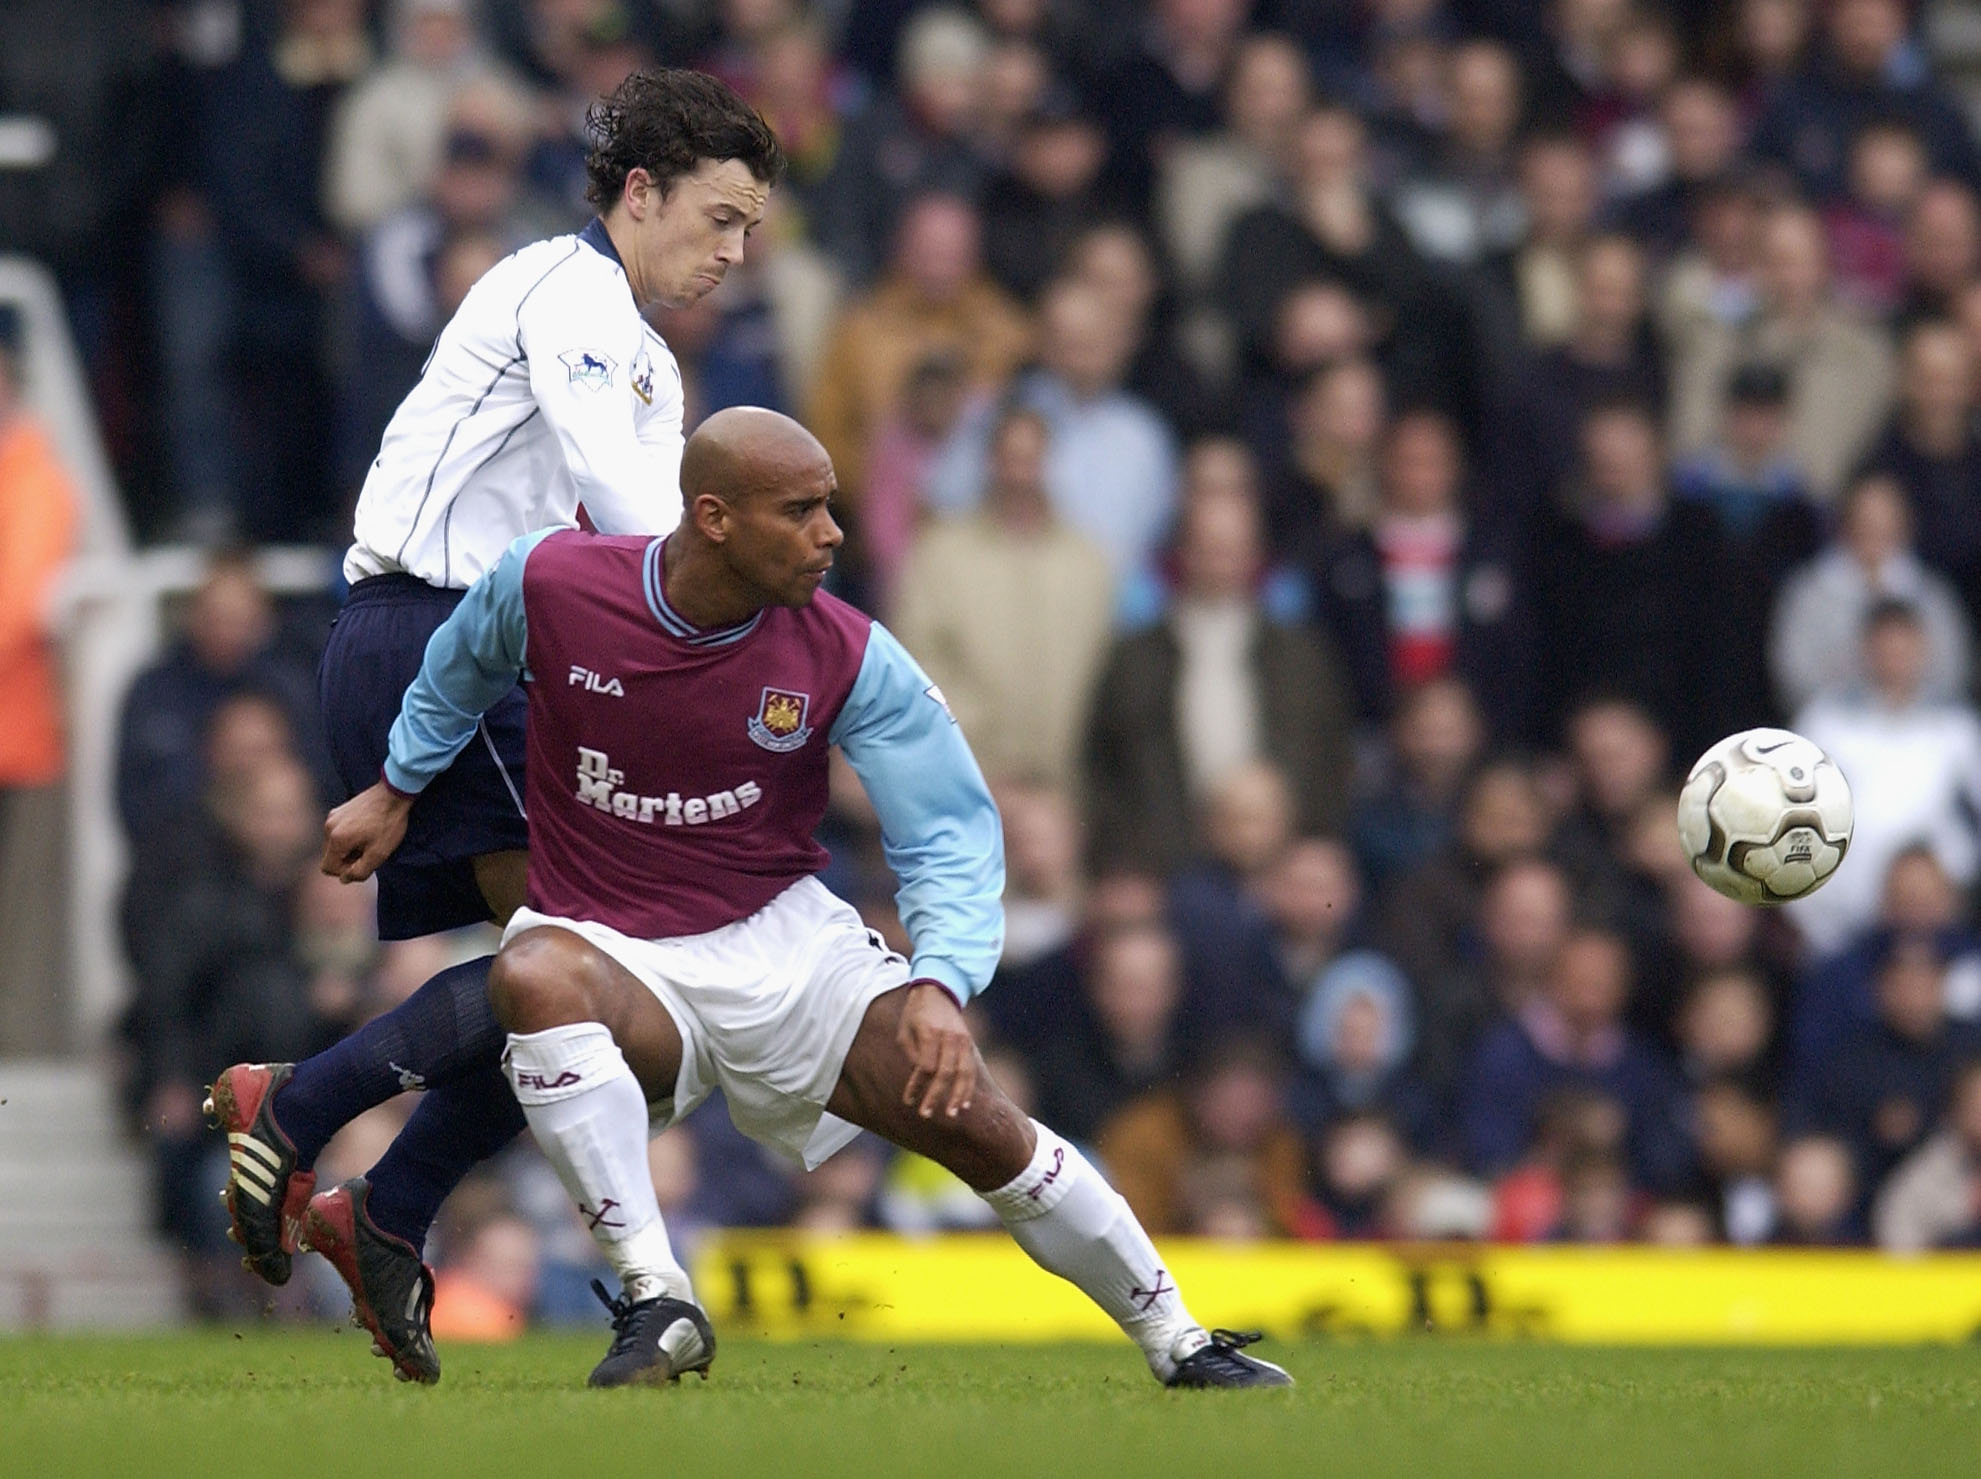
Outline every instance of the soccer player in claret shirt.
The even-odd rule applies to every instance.
[[[392,732],[383,781],[333,812],[326,829],[325,869],[360,880],[394,852],[418,795],[474,737],[478,716],[528,670],[528,805],[532,822],[527,905],[511,919],[489,983],[496,1014],[510,1033],[504,1063],[525,1117],[621,1281],[611,1347],[590,1378],[595,1386],[664,1381],[709,1367],[715,1340],[661,1221],[646,1156],[650,1119],[678,1118],[718,1086],[743,1131],[816,1167],[864,1128],[945,1165],[981,1194],[1035,1261],[1079,1286],[1139,1344],[1154,1375],[1171,1386],[1284,1386],[1286,1373],[1241,1351],[1253,1337],[1200,1328],[1128,1205],[1070,1143],[1023,1115],[984,1072],[961,1008],[989,979],[1001,949],[1003,866],[998,816],[977,766],[938,691],[885,629],[819,589],[842,537],[827,506],[835,475],[821,445],[793,421],[768,411],[741,408],[713,416],[686,444],[683,521],[670,537],[596,539],[560,532],[519,539],[437,632]],[[876,809],[914,959],[893,954],[817,878],[830,746],[843,750]],[[325,1218],[348,1227],[347,1190],[318,1195],[306,1216],[305,1243]]]
[[[363,488],[344,569],[352,590],[330,636],[320,676],[331,753],[349,795],[379,777],[388,731],[433,632],[517,537],[550,526],[575,526],[581,506],[598,531],[624,535],[666,532],[678,521],[684,410],[679,372],[669,348],[641,317],[649,305],[689,305],[707,294],[740,259],[784,159],[764,121],[721,82],[690,71],[636,72],[590,115],[589,194],[601,213],[583,231],[526,246],[488,271],[441,333],[420,379],[392,418]],[[373,1176],[363,1236],[384,1232],[417,1250],[441,1201],[467,1170],[519,1134],[524,1122],[500,1073],[503,1034],[488,1008],[486,956],[438,975],[404,1004],[326,1052],[299,1065],[235,1065],[217,1076],[207,1110],[231,1141],[227,1208],[247,1265],[270,1283],[286,1283],[317,1153],[350,1118],[410,1087],[429,1092]],[[407,938],[510,915],[522,901],[527,835],[523,804],[524,696],[512,690],[486,704],[474,737],[412,808],[405,846],[379,876],[378,923],[385,939]],[[394,1310],[420,1305],[390,1353],[404,1376],[436,1379],[421,1289],[391,1292]],[[383,1257],[370,1245],[330,1252],[363,1311],[370,1297],[359,1273]]]

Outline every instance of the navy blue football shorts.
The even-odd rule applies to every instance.
[[[475,736],[451,765],[424,790],[411,807],[406,838],[378,873],[378,926],[385,940],[411,938],[489,920],[489,909],[474,879],[474,857],[528,846],[524,804],[526,698],[518,686],[486,713]],[[319,672],[321,704],[333,763],[347,796],[359,793],[380,780],[391,728],[405,692],[418,673],[428,641],[465,593],[435,588],[408,574],[368,578],[354,585],[332,628]]]

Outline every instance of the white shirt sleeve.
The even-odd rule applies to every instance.
[[[658,457],[640,439],[634,416],[633,363],[645,347],[643,331],[624,306],[601,297],[597,279],[576,272],[554,274],[517,311],[522,343],[529,364],[532,395],[548,426],[553,430],[580,500],[601,534],[667,533],[679,517],[679,454]]]

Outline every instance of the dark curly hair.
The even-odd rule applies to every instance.
[[[620,199],[628,174],[643,168],[665,192],[674,180],[693,171],[703,160],[740,160],[765,185],[775,184],[785,168],[785,154],[772,130],[751,106],[719,79],[687,69],[658,69],[633,72],[606,98],[594,104],[586,117],[591,145],[586,158],[587,199],[603,213]]]

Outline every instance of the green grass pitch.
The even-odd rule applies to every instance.
[[[508,1347],[443,1347],[443,1385],[419,1391],[394,1383],[358,1333],[245,1331],[145,1337],[0,1338],[0,1476],[339,1475],[610,1475],[877,1479],[891,1475],[1292,1475],[1948,1475],[1974,1472],[1981,1446],[1981,1349],[1662,1351],[1434,1341],[1269,1346],[1302,1383],[1294,1392],[1166,1393],[1149,1381],[1133,1351],[1115,1347],[933,1347],[725,1342],[711,1380],[669,1389],[595,1393],[582,1385],[604,1337],[538,1336]]]

